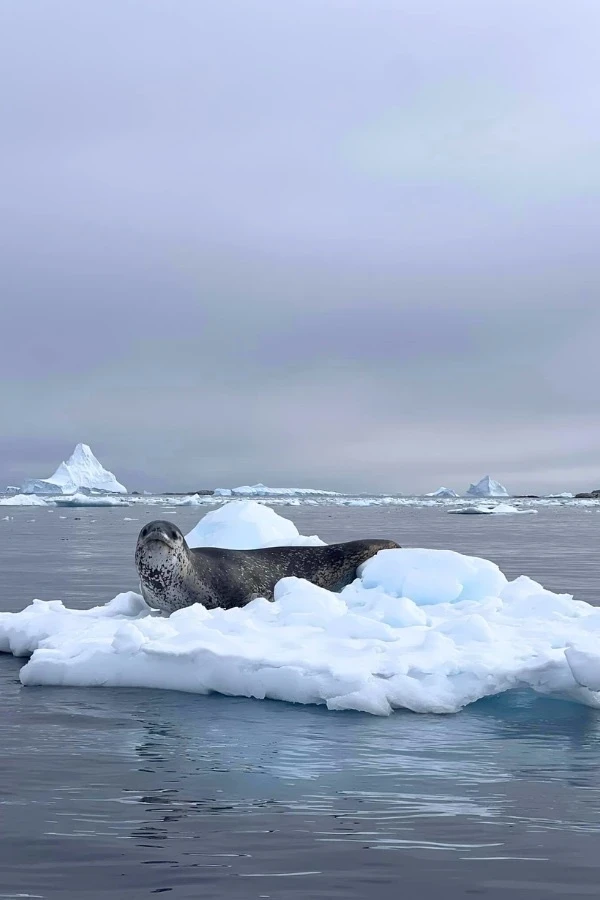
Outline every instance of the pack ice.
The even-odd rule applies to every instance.
[[[148,609],[139,593],[124,592],[106,604],[85,610],[67,609],[60,600],[35,601],[21,612],[0,614],[0,650],[19,656],[32,655],[19,674],[23,685],[134,686],[272,699],[305,704],[324,704],[329,710],[356,710],[382,716],[400,708],[422,713],[454,713],[480,698],[522,688],[600,708],[600,610],[567,594],[554,594],[524,575],[510,582],[493,562],[445,550],[403,549],[383,551],[363,565],[356,580],[338,595],[291,577],[278,582],[274,603],[258,598],[242,609],[210,611],[199,605],[175,612],[166,619]],[[302,539],[292,523],[252,501],[233,501],[203,518],[192,532],[197,546],[215,540],[232,547],[278,542],[285,544]]]

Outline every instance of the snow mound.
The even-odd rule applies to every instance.
[[[185,537],[190,548],[208,546],[236,549],[253,549],[266,546],[305,545],[321,545],[325,543],[316,536],[301,536],[293,522],[278,515],[273,509],[250,500],[236,500],[225,504],[221,507],[208,513]]]
[[[54,497],[52,501],[53,505],[61,507],[111,507],[116,506],[125,507],[130,505],[128,501],[124,499],[111,496],[91,495],[78,492],[67,496]]]
[[[448,514],[473,515],[502,515],[525,514],[536,514],[537,510],[529,508],[524,509],[520,509],[509,504],[501,503],[496,504],[477,504],[448,510]]]
[[[471,483],[467,491],[467,495],[479,497],[509,497],[508,492],[504,486],[487,475],[482,478],[478,483]]]
[[[218,496],[226,497],[235,496],[261,496],[259,497],[274,496],[278,497],[287,496],[340,496],[337,492],[316,489],[302,488],[276,488],[268,487],[260,483],[251,486],[249,485],[240,486],[235,488],[216,488],[213,495]]]
[[[445,487],[440,487],[439,489],[433,492],[424,495],[428,497],[439,498],[457,498],[459,495],[453,489],[449,489]]]
[[[554,594],[525,576],[509,582],[493,562],[444,550],[402,549],[383,551],[362,566],[358,578],[338,595],[299,579],[285,578],[277,584],[274,603],[258,598],[242,609],[208,611],[199,604],[164,618],[149,610],[138,593],[122,593],[105,605],[86,610],[67,609],[60,601],[36,601],[19,613],[0,613],[0,651],[31,657],[19,673],[23,684],[159,688],[326,705],[330,710],[356,710],[382,716],[401,708],[423,713],[454,713],[483,697],[522,688],[600,708],[600,610],[564,594]],[[295,526],[255,503],[233,503],[204,517],[205,535],[235,548],[248,543],[249,537],[276,532],[287,540],[297,532]]]
[[[13,495],[0,500],[0,505],[7,506],[49,506],[42,498],[30,495],[22,494],[16,494],[18,495]]]
[[[117,481],[114,475],[103,467],[94,455],[89,446],[80,442],[67,461],[61,463],[52,476],[47,479],[28,479],[21,488],[22,492],[26,494],[44,493],[55,494],[70,494],[82,488],[112,493],[127,493],[127,489]]]

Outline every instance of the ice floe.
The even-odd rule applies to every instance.
[[[34,495],[20,494],[11,495],[0,500],[0,505],[5,506],[46,506],[48,505],[45,500]]]
[[[70,495],[52,497],[52,504],[61,507],[97,507],[130,506],[129,502],[124,498],[112,496],[87,494],[82,492],[78,492]]]
[[[497,515],[532,514],[537,513],[537,510],[530,508],[518,508],[512,505],[504,503],[498,503],[496,504],[475,504],[446,510],[450,514],[473,515]]]
[[[567,594],[555,594],[525,576],[509,582],[494,562],[445,550],[403,549],[383,551],[362,566],[358,578],[338,595],[291,577],[278,582],[273,603],[258,598],[242,609],[209,611],[198,605],[162,617],[148,609],[139,595],[129,591],[94,609],[70,610],[59,601],[36,601],[19,613],[0,613],[0,650],[19,656],[32,655],[19,674],[23,684],[147,687],[272,699],[305,704],[323,704],[331,710],[357,710],[382,716],[402,708],[422,713],[453,713],[483,697],[523,688],[600,708],[600,610]],[[196,540],[236,547],[301,539],[293,525],[263,505],[235,502],[208,514],[194,530]]]

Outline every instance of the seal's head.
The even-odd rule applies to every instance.
[[[135,554],[135,561],[140,580],[142,594],[149,605],[155,608],[163,608],[165,602],[185,574],[189,565],[189,549],[182,533],[176,525],[168,521],[156,520],[144,525],[139,534]]]
[[[149,523],[142,528],[138,537],[138,549],[143,547],[147,551],[161,551],[161,544],[172,550],[176,550],[180,546],[185,544],[185,539],[179,528],[173,523],[163,520],[156,520]]]

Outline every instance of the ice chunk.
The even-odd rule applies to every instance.
[[[0,500],[0,505],[7,506],[48,506],[45,500],[39,497],[23,494],[17,494],[1,499]]]
[[[53,475],[46,479],[28,479],[21,489],[23,493],[72,494],[80,488],[84,488],[111,493],[127,493],[127,489],[117,481],[114,475],[103,467],[94,455],[88,445],[79,442],[68,460],[61,463]]]
[[[92,495],[78,492],[67,496],[54,497],[52,501],[54,505],[61,507],[89,507],[130,506],[129,502],[123,498],[103,495]]]
[[[520,509],[509,504],[499,503],[497,504],[478,504],[456,508],[448,510],[448,514],[475,515],[502,515],[525,514],[536,514],[537,510],[530,508]]]
[[[273,509],[250,500],[233,500],[206,514],[186,536],[187,543],[191,547],[211,546],[235,549],[251,549],[267,546],[296,545],[321,545],[325,543],[316,536],[301,536],[294,523],[277,514]]]
[[[479,601],[488,596],[497,596],[506,584],[506,579],[496,564],[487,560],[467,556],[448,550],[413,549],[409,550],[383,550],[359,568],[358,572],[363,588],[378,588],[392,597],[409,597],[418,605],[454,602],[465,599]]]
[[[482,478],[479,482],[471,484],[467,491],[467,495],[479,497],[505,497],[509,496],[507,491],[504,486],[487,475]]]

